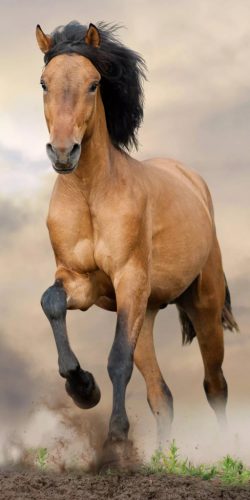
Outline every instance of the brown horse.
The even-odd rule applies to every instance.
[[[131,376],[134,361],[146,381],[148,402],[157,422],[159,443],[163,443],[168,436],[173,414],[173,398],[157,363],[153,340],[154,321],[158,310],[174,302],[179,310],[184,344],[197,336],[204,364],[204,387],[207,398],[220,421],[224,421],[227,396],[227,384],[222,372],[223,352],[223,326],[232,330],[237,328],[231,309],[229,292],[223,272],[220,250],[216,235],[212,203],[207,186],[197,173],[172,160],[158,158],[140,162],[128,155],[124,149],[136,143],[136,133],[143,116],[143,101],[142,82],[145,66],[142,58],[119,42],[115,34],[115,28],[99,24],[97,29],[93,24],[88,27],[72,22],[47,36],[38,25],[36,33],[39,46],[45,55],[45,66],[41,79],[44,96],[45,115],[50,135],[47,152],[54,168],[58,174],[51,199],[47,223],[57,265],[54,284],[42,296],[42,307],[52,326],[58,351],[60,375],[66,379],[66,390],[80,408],[92,408],[100,401],[100,391],[91,373],[84,371],[70,347],[66,327],[66,309],[86,310],[94,304],[117,313],[117,323],[115,337],[108,361],[108,370],[113,386],[113,407],[109,427],[109,440],[114,441],[127,440],[129,424],[125,408],[126,388]]]

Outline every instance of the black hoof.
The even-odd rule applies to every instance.
[[[105,441],[102,452],[99,458],[98,466],[97,468],[99,472],[106,472],[107,470],[111,470],[136,471],[140,463],[137,451],[130,440],[114,441],[109,438]]]
[[[94,379],[91,373],[84,371],[81,368],[69,377],[67,379],[65,386],[67,392],[77,406],[82,409],[89,409],[95,407],[99,402],[101,397],[101,393],[99,388]]]
[[[109,428],[108,439],[111,442],[122,442],[127,441],[128,434],[129,428],[129,422],[126,414],[125,412],[122,414],[116,414],[112,415],[110,422]]]

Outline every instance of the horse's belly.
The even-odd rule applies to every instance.
[[[210,224],[204,221],[202,230],[198,231],[195,228],[186,234],[177,233],[175,237],[168,234],[162,235],[160,243],[153,248],[151,282],[151,300],[162,303],[169,302],[180,296],[199,274],[206,263],[211,247],[213,235]]]
[[[162,268],[157,270],[153,269],[151,285],[151,294],[150,298],[153,302],[161,304],[170,302],[174,300],[182,294],[199,274],[207,259],[199,259],[195,265],[187,266],[179,266],[179,269],[176,269],[176,266],[170,266],[166,261],[166,266],[162,266]]]

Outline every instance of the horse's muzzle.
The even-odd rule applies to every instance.
[[[59,148],[51,143],[46,144],[46,149],[48,156],[52,163],[54,170],[58,173],[62,174],[66,174],[72,172],[77,166],[80,158],[81,150],[81,145],[77,143],[73,144],[68,148]]]

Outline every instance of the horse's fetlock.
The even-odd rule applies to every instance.
[[[116,414],[111,417],[111,419],[109,429],[109,438],[114,441],[122,441],[127,439],[128,434],[130,425],[126,413],[124,413],[120,415]]]
[[[78,372],[80,368],[80,366],[78,361],[76,357],[75,357],[72,352],[72,356],[71,359],[59,359],[58,363],[59,365],[59,373],[61,377],[66,378],[71,378],[75,376]]]

